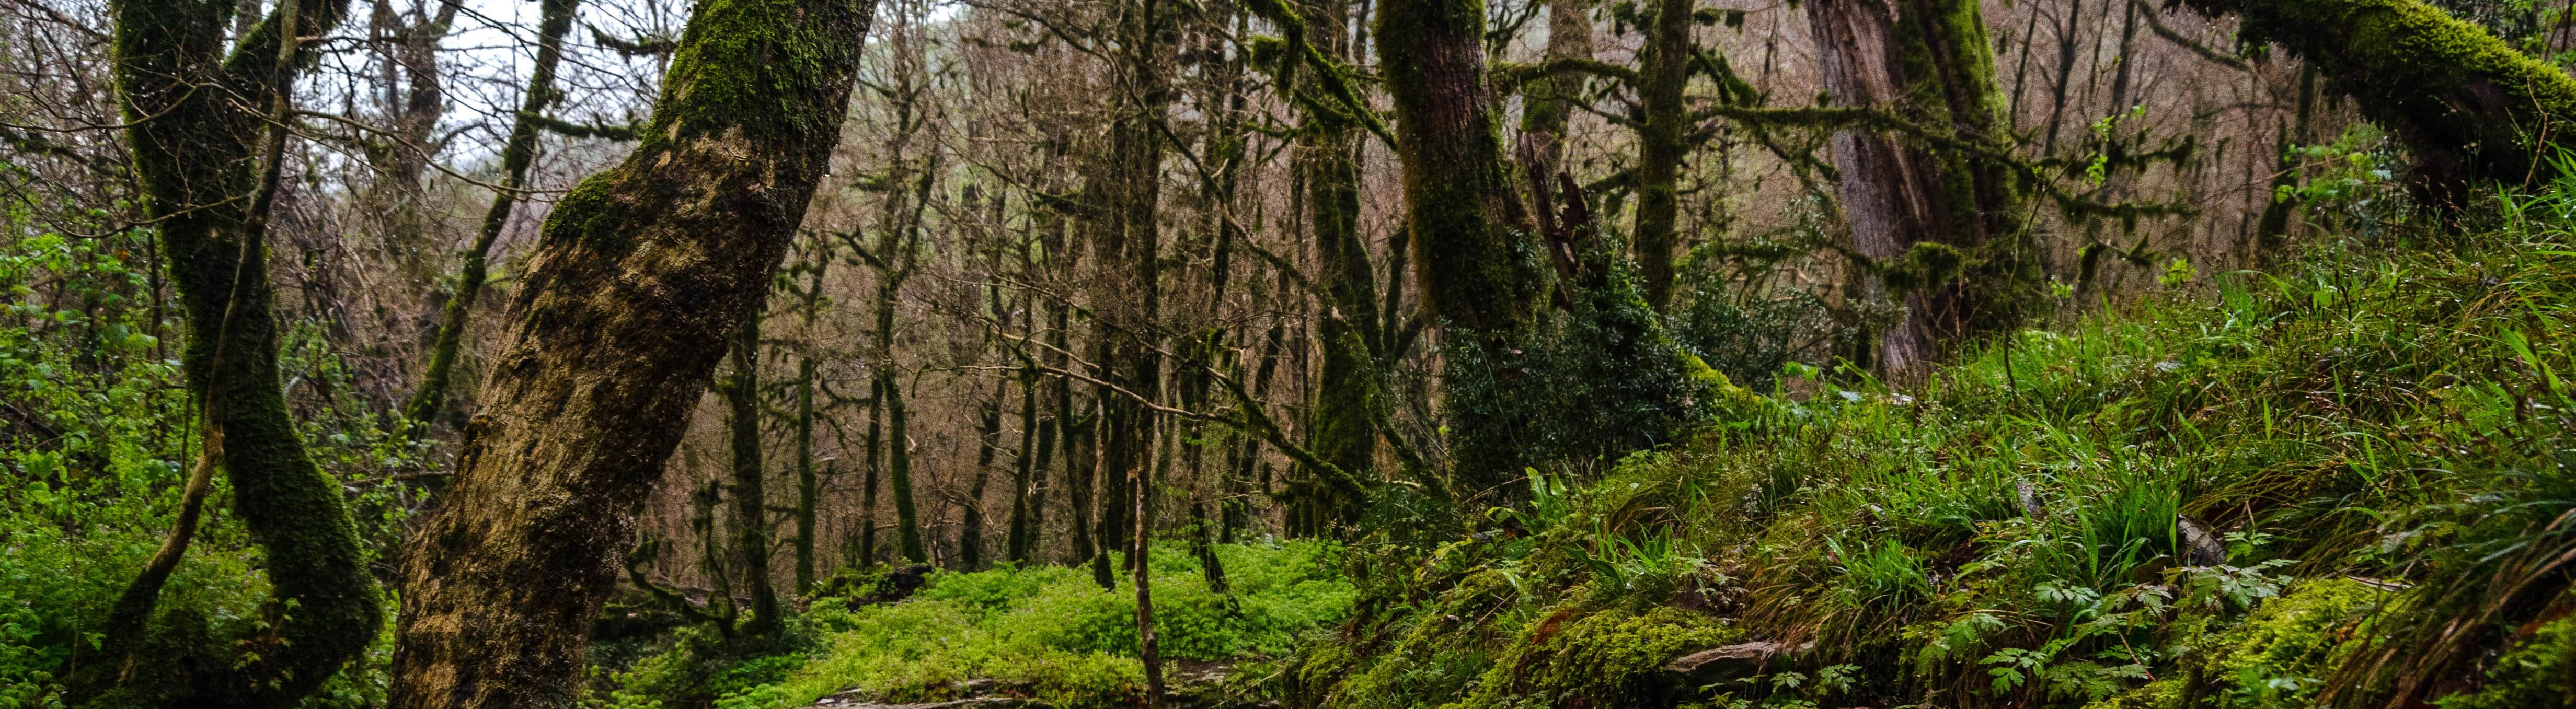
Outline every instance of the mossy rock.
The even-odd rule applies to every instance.
[[[1576,618],[1570,608],[1537,623],[1485,673],[1478,686],[1455,707],[1466,709],[1536,705],[1563,707],[1623,707],[1673,705],[1698,689],[1679,685],[1663,665],[1686,654],[1741,640],[1743,632],[1707,616],[1674,608],[1658,608],[1640,614],[1614,609]]]

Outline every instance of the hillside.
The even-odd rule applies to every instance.
[[[1373,555],[1354,622],[1313,646],[1288,684],[1300,704],[1343,707],[1641,706],[1677,702],[1714,706],[2179,707],[2407,706],[2480,707],[2559,706],[2576,659],[2569,562],[2576,559],[2576,492],[2567,341],[2575,260],[2563,196],[2530,201],[2503,228],[2331,246],[2274,271],[2219,274],[2215,293],[2167,298],[2016,335],[1909,388],[1838,382],[1801,401],[1779,399],[1670,451],[1633,455],[1600,480],[1574,485],[1534,477],[1530,512],[1496,511],[1505,535],[1406,554]],[[1684,656],[1725,647],[1690,673]]]

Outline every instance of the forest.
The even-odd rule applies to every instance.
[[[2576,3],[2547,0],[173,0],[0,0],[0,709],[520,709],[1352,708],[2493,709],[2576,706],[2576,64]]]

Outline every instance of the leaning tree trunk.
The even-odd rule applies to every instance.
[[[2038,290],[2038,274],[2023,220],[2027,204],[2007,165],[1959,150],[1927,148],[1921,140],[1847,127],[1832,138],[1852,248],[1875,267],[1857,277],[1859,290],[1870,300],[1902,298],[1904,313],[1879,334],[1872,356],[1879,370],[1899,378],[1917,376],[1957,340],[2007,327],[2025,313]],[[1965,144],[1980,144],[1998,153],[2010,149],[2000,92],[1993,79],[1993,60],[1974,0],[1902,0],[1894,4],[1851,0],[1818,0],[1807,5],[1827,94],[1839,106],[1888,110]]]
[[[241,39],[228,58],[222,48],[235,3],[225,0],[113,0],[113,73],[146,212],[158,227],[170,274],[185,308],[188,337],[182,363],[191,397],[208,404],[210,443],[220,439],[220,465],[230,481],[232,508],[264,555],[271,592],[262,612],[269,628],[240,644],[240,656],[195,662],[128,656],[106,683],[119,685],[121,701],[143,704],[291,707],[333,675],[375,635],[383,610],[339,486],[309,456],[284,399],[278,361],[278,335],[261,238],[286,135],[269,130],[272,109],[282,117],[294,78],[313,58],[283,37],[315,37],[340,24],[348,0],[288,0]],[[138,594],[137,628],[148,621],[151,595]],[[103,685],[73,676],[72,691],[86,693]],[[171,676],[207,664],[220,676]],[[131,649],[133,637],[113,637],[106,642]]]
[[[1404,203],[1422,305],[1440,324],[1449,347],[1473,347],[1497,363],[1532,325],[1540,274],[1513,199],[1502,158],[1499,119],[1486,78],[1483,3],[1476,0],[1380,0],[1375,41],[1396,115],[1397,156],[1402,166]],[[1462,459],[1456,472],[1462,495],[1500,487],[1521,472],[1514,464],[1477,465]],[[1452,410],[1453,451],[1477,447],[1473,442],[1498,424]],[[1445,356],[1446,379],[1457,380],[1467,358]]]
[[[482,391],[484,410],[467,429],[453,491],[406,549],[403,611],[393,661],[392,705],[405,708],[570,706],[579,698],[588,625],[615,584],[616,554],[633,536],[635,513],[677,442],[725,347],[716,346],[760,304],[836,146],[874,0],[709,0],[698,5],[676,51],[648,132],[624,163],[583,181],[550,214],[507,325],[506,346]]]
[[[2553,177],[2556,169],[2544,153],[2554,146],[2576,145],[2576,81],[2554,65],[2523,54],[2481,28],[2418,0],[2181,0],[2183,4],[2208,15],[2235,14],[2242,18],[2242,35],[2247,41],[2277,43],[2292,55],[2315,64],[2331,86],[2352,96],[2364,117],[2393,130],[2408,147],[2423,195],[2433,206],[2462,207],[2472,182],[2493,181],[2516,185]]]

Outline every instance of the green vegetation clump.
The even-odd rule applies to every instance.
[[[708,704],[725,709],[803,706],[848,689],[884,701],[941,701],[979,692],[996,692],[1068,707],[1132,705],[1143,689],[1132,587],[1104,591],[1080,568],[1041,566],[965,573],[933,572],[919,591],[899,602],[851,604],[874,592],[870,583],[827,586],[854,596],[815,598],[786,634],[800,638],[749,651],[724,648],[725,640],[706,628],[685,629],[670,648],[619,674],[603,702],[616,707],[676,707]],[[1181,544],[1158,545],[1151,561],[1159,646],[1165,659],[1238,663],[1246,675],[1297,650],[1300,636],[1342,621],[1354,596],[1350,585],[1339,577],[1335,550],[1317,542],[1214,546],[1227,570],[1231,593],[1209,592],[1195,557]]]

